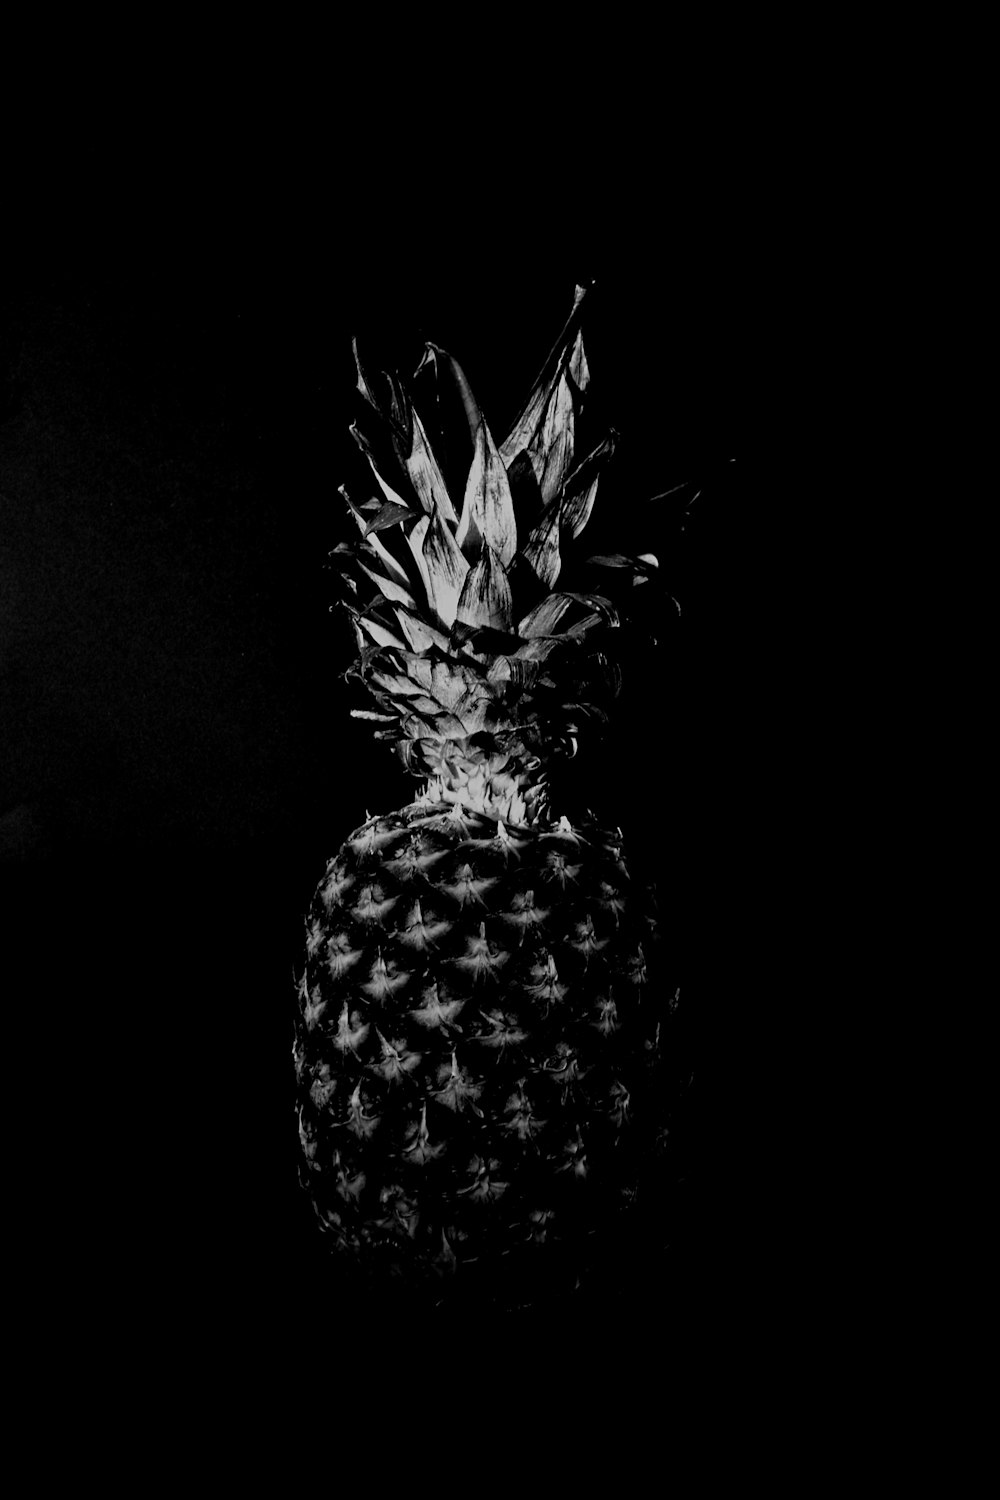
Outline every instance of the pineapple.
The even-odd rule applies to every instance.
[[[368,494],[341,491],[361,536],[333,553],[360,653],[347,676],[366,687],[376,707],[353,710],[391,744],[423,787],[408,807],[366,819],[329,862],[308,914],[294,1046],[302,1178],[330,1244],[366,1283],[401,1287],[407,1297],[468,1297],[510,1308],[570,1294],[608,1269],[664,1133],[664,1068],[675,998],[655,967],[659,932],[652,893],[631,878],[620,833],[561,799],[560,775],[583,733],[601,730],[618,692],[627,604],[658,567],[652,554],[584,557],[580,544],[616,434],[581,454],[577,437],[590,378],[580,330],[586,288],[577,287],[572,311],[509,435],[498,447],[459,364],[430,342],[411,380],[367,374],[354,343],[360,415],[351,429],[370,479]]]

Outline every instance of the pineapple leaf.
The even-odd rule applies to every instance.
[[[401,458],[410,451],[413,442],[412,429],[412,408],[398,375],[387,371],[383,377],[387,383],[389,391],[389,410],[386,414],[395,447]]]
[[[544,508],[539,484],[530,459],[526,452],[522,452],[513,459],[507,471],[512,498],[521,531],[527,531],[529,519],[537,519]]]
[[[457,608],[456,621],[465,625],[490,628],[504,632],[510,631],[512,620],[512,598],[510,585],[503,562],[486,540],[478,560],[467,574]]]
[[[683,505],[686,510],[700,497],[701,489],[699,485],[692,481],[682,481],[650,497],[648,503],[653,504],[668,500],[674,505]]]
[[[532,531],[521,550],[520,556],[530,567],[543,587],[551,589],[559,575],[561,568],[560,543],[560,514],[561,502],[557,499],[549,502],[540,520]]]
[[[587,593],[567,592],[566,597],[585,605],[588,609],[596,611],[601,614],[607,624],[617,628],[620,622],[618,613],[612,601],[603,595],[594,593]]]
[[[481,411],[462,368],[454,358],[447,351],[428,341],[425,346],[425,353],[416,372],[431,364],[437,370],[439,362],[444,364],[450,375],[461,399],[469,426],[469,436],[474,442],[477,430],[482,420]]]
[[[403,658],[402,669],[411,680],[429,693],[433,693],[432,663],[424,657],[407,653]]]
[[[429,515],[437,511],[447,521],[457,523],[458,519],[444,481],[440,468],[429,443],[425,429],[418,413],[411,406],[412,445],[406,461],[407,472],[425,513]]]
[[[519,636],[512,631],[501,631],[486,627],[475,627],[456,621],[450,635],[450,646],[460,650],[469,646],[475,654],[491,656],[516,651],[521,642]]]
[[[462,723],[466,736],[481,732],[485,727],[495,707],[494,695],[483,681],[469,687],[457,701],[454,706],[455,717]]]
[[[359,559],[358,564],[362,570],[376,585],[384,597],[393,602],[404,605],[412,609],[416,608],[415,602],[408,589],[398,583],[375,572]]]
[[[417,518],[418,513],[408,506],[398,498],[388,499],[378,510],[373,519],[369,521],[364,533],[365,539],[373,532],[379,531],[406,519]]]
[[[486,545],[491,546],[503,564],[509,564],[516,552],[517,532],[510,482],[486,422],[481,419],[475,433],[473,457],[467,482],[457,540],[467,555],[474,556]]]
[[[381,371],[379,378],[388,391],[388,408],[380,401],[361,363],[356,338],[352,342],[357,374],[357,389],[365,404],[365,418],[369,420],[376,419],[387,425],[391,434],[394,446],[408,452],[410,445],[409,409],[399,378]],[[352,435],[364,452],[371,454],[372,443],[366,434],[355,424],[350,428]]]
[[[465,489],[462,514],[457,534],[459,544],[470,559],[477,558],[484,544],[492,546],[504,564],[509,564],[516,550],[516,521],[507,471],[467,379],[457,361],[443,349],[427,345],[429,355],[445,364],[461,397],[468,424],[473,453]]]
[[[501,459],[508,468],[517,455],[534,444],[545,421],[546,413],[565,370],[573,358],[577,343],[577,335],[582,314],[580,310],[589,287],[578,285],[575,290],[573,307],[561,333],[549,354],[532,388],[524,408],[500,448]],[[586,367],[581,345],[576,358],[576,372],[586,381]],[[535,463],[535,471],[539,473],[539,465]]]
[[[358,616],[358,624],[371,638],[377,645],[397,647],[401,649],[405,649],[403,641],[396,635],[376,620],[362,616]]]
[[[395,612],[411,648],[416,651],[423,652],[434,646],[446,651],[449,644],[449,638],[415,613],[406,608],[397,608]]]
[[[432,715],[425,715],[417,713],[408,714],[403,723],[407,733],[414,738],[426,738],[435,739],[464,737],[465,729],[460,720],[448,711],[439,709]]]
[[[523,687],[532,681],[537,673],[537,665],[534,661],[503,656],[496,659],[491,665],[488,672],[488,679],[491,683],[500,684],[507,683],[516,688]]]
[[[605,616],[597,612],[592,612],[575,622],[564,634],[571,637],[584,637],[596,628],[605,623]]]
[[[455,620],[460,596],[470,565],[460,550],[450,529],[444,522],[439,511],[435,510],[434,514],[425,516],[415,524],[407,539],[418,568],[430,608],[437,620],[445,629],[449,629]]]
[[[433,720],[437,718],[441,712],[441,706],[432,699],[423,694],[416,694],[409,698],[407,702],[408,711],[419,714]]]
[[[533,638],[520,647],[516,653],[516,659],[523,661],[541,662],[545,660],[566,640],[566,633],[558,636],[539,636]]]
[[[564,371],[550,399],[540,431],[528,449],[539,483],[543,501],[548,502],[558,495],[572,466],[574,452],[576,419],[573,387]]]
[[[600,475],[595,475],[588,485],[577,490],[570,496],[564,494],[561,519],[563,528],[573,540],[581,533],[591,516],[596,498]]]
[[[431,667],[429,691],[438,702],[449,709],[454,710],[467,691],[478,686],[481,680],[480,673],[468,665],[455,662],[437,662]]]
[[[618,553],[613,554],[593,555],[584,560],[587,565],[629,571],[643,578],[650,576],[656,572],[658,564],[654,554],[643,554],[640,558]]]
[[[365,512],[353,502],[345,486],[341,485],[338,491],[347,504],[365,538],[364,545],[378,557],[386,572],[396,583],[404,588],[409,588],[409,580],[405,571],[375,534],[366,535],[367,518]]]
[[[553,593],[548,595],[526,614],[518,624],[517,631],[519,636],[526,639],[551,634],[573,602],[570,596],[562,593]]]
[[[446,351],[428,341],[413,378],[413,397],[442,471],[449,494],[456,498],[464,493],[474,450],[479,411],[463,373]]]
[[[613,458],[619,434],[613,429],[606,438],[572,469],[565,479],[561,523],[574,539],[579,536],[590,520],[596,498],[600,468]]]
[[[371,681],[390,695],[399,694],[406,696],[417,696],[421,691],[421,687],[403,673],[390,674],[382,671],[374,670],[371,673]]]
[[[356,335],[352,339],[352,347],[357,373],[357,388],[362,397],[374,410],[378,411],[378,404],[371,389],[370,384],[365,374],[360,358]]]
[[[386,479],[386,474],[391,472],[401,483],[405,476],[404,472],[395,459],[394,450],[386,443],[380,444],[373,442],[362,432],[357,423],[353,423],[348,430],[368,463],[385,499],[401,506],[406,505],[397,489]]]

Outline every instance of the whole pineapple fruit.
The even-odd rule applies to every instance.
[[[508,437],[498,448],[458,363],[429,343],[411,381],[365,373],[355,343],[360,413],[351,430],[372,474],[369,495],[343,494],[362,536],[334,552],[360,653],[348,676],[366,685],[378,706],[354,712],[390,742],[424,787],[411,805],[364,822],[331,860],[311,905],[294,1045],[303,1181],[331,1243],[360,1276],[417,1293],[471,1297],[511,1307],[569,1293],[609,1267],[662,1135],[671,986],[655,970],[657,926],[652,895],[630,878],[620,833],[559,801],[559,771],[582,733],[603,725],[621,684],[618,660],[629,596],[656,571],[653,556],[584,556],[580,544],[616,434],[579,455],[578,432],[589,377],[580,328],[585,289],[577,286],[572,312]]]

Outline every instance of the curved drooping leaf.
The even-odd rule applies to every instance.
[[[643,554],[641,558],[618,553],[613,554],[593,555],[584,560],[587,565],[626,570],[646,574],[650,574],[656,571],[657,563],[653,554]]]
[[[532,638],[521,646],[516,653],[517,659],[524,661],[541,662],[546,660],[566,641],[566,632],[557,636],[540,636]]]
[[[620,620],[618,612],[613,602],[604,595],[590,592],[567,592],[566,597],[585,605],[587,608],[600,614],[608,625],[614,628],[619,626]]]
[[[581,638],[588,636],[594,630],[605,625],[606,621],[604,615],[598,612],[594,611],[575,622],[565,632],[566,636]]]
[[[552,634],[561,619],[572,606],[573,601],[568,595],[560,593],[551,593],[543,599],[518,622],[517,634],[525,639]]]
[[[535,663],[511,657],[503,656],[497,658],[489,667],[488,678],[492,683],[499,684],[509,683],[514,686],[522,686],[532,679],[537,672],[537,667]]]

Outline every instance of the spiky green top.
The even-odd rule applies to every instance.
[[[360,502],[341,489],[362,533],[360,542],[335,549],[361,654],[348,675],[365,682],[379,710],[353,712],[378,724],[377,736],[394,741],[407,769],[429,778],[429,795],[470,804],[512,821],[535,822],[548,816],[547,768],[574,748],[576,733],[586,724],[603,723],[621,682],[612,636],[622,622],[624,599],[656,571],[653,555],[587,555],[580,541],[593,511],[601,470],[615,449],[614,431],[580,457],[577,430],[590,378],[579,324],[586,288],[577,286],[572,311],[508,437],[498,448],[461,368],[447,352],[430,342],[409,384],[391,373],[369,378],[355,349],[361,412],[351,431],[370,466],[378,493]]]

